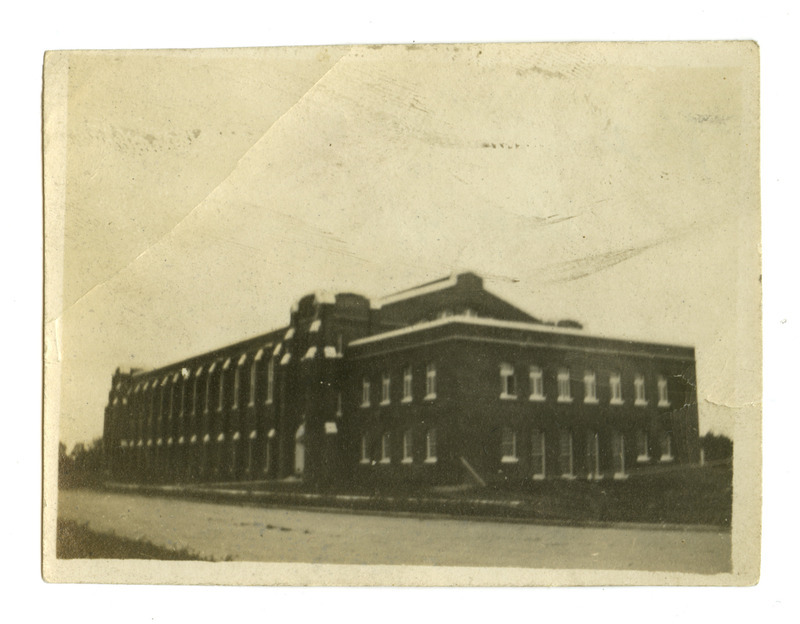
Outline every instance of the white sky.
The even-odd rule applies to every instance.
[[[759,398],[759,362],[746,359],[759,342],[740,343],[760,318],[742,304],[757,305],[759,224],[757,173],[756,49],[747,45],[619,47],[586,44],[538,46],[345,47],[156,53],[79,53],[70,55],[62,340],[61,439],[71,445],[100,435],[110,377],[116,367],[155,367],[286,324],[292,301],[318,288],[378,296],[468,268],[484,276],[488,288],[538,317],[580,319],[587,332],[695,345],[697,351],[701,428],[734,436],[736,409]]]

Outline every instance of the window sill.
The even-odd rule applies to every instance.
[[[360,406],[360,408],[368,408],[372,405],[369,403],[362,403]]]
[[[642,463],[649,462],[650,460],[651,459],[649,455],[641,455],[637,456],[637,462]]]
[[[658,407],[663,408],[667,408],[671,407],[671,403],[667,401],[667,402],[658,401]]]
[[[538,402],[544,402],[547,398],[543,395],[532,395],[529,397],[529,401]]]
[[[391,404],[392,403],[388,400],[384,400],[379,403],[379,406],[387,406]]]
[[[427,401],[431,401],[436,399],[437,397],[438,396],[434,393],[435,394],[429,394],[424,397],[424,400]]]
[[[413,462],[413,458],[404,458],[401,463],[404,464],[412,464]]]
[[[645,407],[649,404],[648,403],[647,401],[636,400],[634,403],[635,406],[640,407]]]
[[[666,463],[673,462],[674,460],[674,456],[670,455],[662,455],[660,459],[661,463]]]
[[[371,460],[367,459],[361,459],[359,463],[362,465],[369,465],[371,462]]]
[[[614,475],[614,479],[617,480],[625,480],[629,477],[627,473],[615,473]]]
[[[596,398],[585,398],[584,400],[584,404],[598,405],[600,401]]]
[[[609,403],[611,405],[619,406],[624,405],[624,400],[620,399],[611,399]]]
[[[382,459],[378,462],[382,465],[387,465],[391,463],[391,460],[389,459]]]
[[[503,393],[502,392],[499,398],[502,400],[515,400],[518,398],[517,395],[514,395]]]
[[[438,460],[438,458],[434,458],[426,458],[424,461],[425,464],[436,464]]]
[[[501,463],[506,464],[514,464],[518,463],[519,459],[517,457],[509,456],[503,456],[501,460]]]
[[[533,480],[537,481],[541,481],[545,480],[545,475],[543,474],[534,474],[532,477]]]
[[[568,404],[573,402],[573,398],[571,397],[558,397],[557,402],[559,403]]]
[[[573,474],[562,474],[561,477],[561,479],[568,480],[575,480],[576,478],[577,477]]]
[[[408,404],[412,403],[412,397],[404,397],[401,401],[402,404]]]
[[[591,475],[587,475],[587,480],[590,481],[599,481],[603,480],[603,475],[601,474],[589,474]]]

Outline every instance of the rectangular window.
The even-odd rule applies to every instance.
[[[365,464],[370,463],[369,446],[369,442],[368,437],[365,433],[361,438],[361,454],[360,463]]]
[[[584,403],[598,403],[597,394],[597,390],[596,375],[594,371],[585,371],[584,376]]]
[[[599,435],[594,431],[589,431],[587,435],[586,456],[586,467],[588,479],[600,480],[602,477],[600,470]]]
[[[609,380],[610,390],[610,403],[614,405],[619,405],[623,404],[622,391],[622,384],[621,375],[618,373],[612,373]]]
[[[267,369],[267,376],[266,399],[266,403],[270,405],[273,401],[274,389],[274,365],[275,357],[271,357],[268,362]]]
[[[515,377],[514,368],[511,364],[503,363],[500,367],[500,371],[501,391],[500,398],[512,399],[516,398]]]
[[[661,454],[660,461],[664,462],[668,462],[673,461],[674,457],[673,452],[673,448],[672,435],[668,432],[664,432],[661,436]]]
[[[403,437],[403,456],[402,463],[413,463],[413,436],[411,430],[405,430]]]
[[[637,462],[646,462],[650,460],[649,449],[649,438],[647,432],[643,430],[637,430]]]
[[[435,363],[432,362],[427,364],[426,371],[426,394],[425,399],[435,399],[437,390],[437,372]]]
[[[669,407],[670,403],[668,393],[668,385],[667,378],[663,376],[658,376],[658,393],[659,397],[658,404],[659,407]]]
[[[381,405],[388,405],[390,402],[390,376],[389,372],[384,372],[382,376],[381,397]]]
[[[218,407],[218,411],[222,411],[224,404],[224,391],[225,371],[221,369],[219,379],[219,394]]]
[[[366,376],[362,380],[362,398],[361,407],[370,407],[370,381]]]
[[[635,405],[640,406],[647,405],[645,390],[645,380],[643,375],[637,374],[634,381],[635,399]]]
[[[411,365],[407,365],[404,369],[403,374],[403,396],[402,401],[407,403],[412,401],[412,386],[413,376],[412,369]]]
[[[570,383],[570,373],[569,369],[563,368],[558,371],[558,402],[572,402]]]
[[[210,404],[211,398],[210,399],[211,391],[211,372],[209,369],[206,379],[206,386],[205,399],[204,412],[208,413],[210,408]]]
[[[391,459],[390,432],[386,432],[382,435],[381,442],[381,463],[390,463]]]
[[[255,403],[256,379],[257,367],[257,362],[254,360],[251,365],[250,369],[249,384],[249,406],[253,406]]]
[[[504,427],[502,431],[501,448],[501,461],[504,463],[515,463],[518,461],[516,444],[516,432],[510,428]]]
[[[435,463],[437,460],[437,442],[436,429],[431,429],[427,431],[426,438],[426,463]]]
[[[530,400],[535,401],[541,401],[545,399],[543,389],[543,373],[541,368],[537,366],[531,366],[529,371],[530,385]]]
[[[572,432],[563,429],[560,433],[560,444],[559,467],[563,478],[571,478],[574,476],[573,467],[573,445]]]
[[[623,435],[618,432],[613,432],[612,439],[612,450],[614,470],[614,479],[622,479],[627,478],[625,458],[625,441]]]
[[[546,470],[546,457],[545,450],[546,446],[545,433],[541,430],[533,430],[532,435],[532,452],[531,456],[532,472],[533,478],[539,480],[545,478]]]
[[[342,407],[342,396],[341,392],[337,393],[337,397],[336,414],[335,412],[336,417],[337,417],[341,418],[343,414]]]

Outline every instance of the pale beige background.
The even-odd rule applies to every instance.
[[[381,46],[177,52],[56,53],[47,58],[45,131],[48,181],[46,345],[48,405],[47,452],[59,438],[69,444],[100,435],[105,394],[115,366],[156,366],[285,324],[290,302],[313,289],[354,290],[373,297],[466,268],[483,274],[490,289],[540,317],[579,319],[590,333],[691,344],[697,349],[701,428],[727,434],[735,440],[737,492],[734,529],[736,573],[722,582],[750,582],[755,574],[760,482],[760,291],[758,171],[758,48],[749,43],[703,44]],[[580,582],[611,582],[581,572]]]

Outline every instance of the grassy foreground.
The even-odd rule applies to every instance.
[[[89,529],[87,525],[68,520],[58,519],[57,524],[56,557],[62,559],[145,559],[168,560],[204,560],[203,558],[185,549],[175,550],[164,548],[143,540],[134,540],[107,533],[99,533]]]

